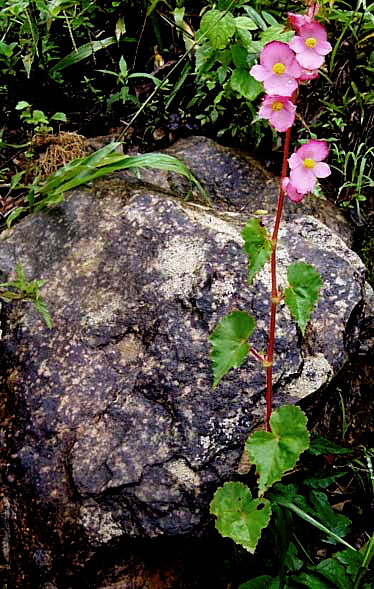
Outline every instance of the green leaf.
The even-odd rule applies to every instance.
[[[25,207],[15,207],[17,208],[13,209],[11,213],[7,216],[6,220],[6,224],[8,228],[10,228],[14,220],[18,218],[23,212],[27,211],[27,208]]]
[[[223,537],[229,537],[237,543],[241,545],[249,552],[254,553],[261,534],[262,529],[268,525],[271,514],[271,505],[269,501],[265,499],[253,499],[250,491],[248,487],[242,483],[238,482],[228,482],[218,489],[215,494],[210,506],[211,513],[217,516],[216,527]]]
[[[235,21],[235,26],[238,32],[245,31],[255,30],[259,27],[258,26],[252,19],[247,16],[239,16],[234,19]]]
[[[77,51],[73,51],[58,62],[51,70],[52,73],[59,71],[77,63],[84,59],[89,57],[99,50],[107,47],[113,44],[117,41],[115,37],[110,37],[105,39],[91,42],[83,45],[79,47]]]
[[[340,589],[352,589],[352,583],[344,568],[338,561],[333,558],[325,560],[321,562],[316,566],[315,571],[320,574]]]
[[[258,219],[251,219],[244,227],[241,233],[245,243],[244,248],[248,256],[248,283],[251,284],[256,273],[261,270],[264,265],[270,258],[272,250],[272,246],[271,241],[265,228],[261,225],[261,221]]]
[[[183,175],[195,185],[202,194],[208,198],[205,190],[183,162],[173,156],[166,154],[151,153],[134,156],[124,155],[115,151],[116,147],[121,144],[118,142],[114,142],[87,156],[74,160],[51,175],[39,190],[40,196],[46,197],[37,203],[37,209],[56,203],[56,196],[61,203],[59,195],[78,186],[92,181],[97,178],[102,177],[119,170],[130,169],[155,168]]]
[[[274,24],[263,31],[261,35],[261,41],[264,45],[270,42],[275,41],[281,41],[287,43],[294,37],[295,33],[294,31],[285,31],[283,25],[279,24]]]
[[[18,110],[22,110],[31,106],[30,103],[29,103],[25,101],[19,101],[16,105],[15,109]]]
[[[303,482],[304,485],[314,488],[314,489],[319,488],[326,488],[332,484],[337,478],[347,474],[347,471],[343,471],[335,472],[327,475],[325,471],[321,471],[316,473],[305,478]]]
[[[121,16],[117,21],[115,29],[115,36],[118,43],[121,37],[126,31],[126,27],[123,16]]]
[[[213,49],[224,49],[228,44],[236,29],[235,24],[235,20],[233,16],[230,12],[226,13],[215,9],[212,9],[205,13],[201,19],[200,28],[201,32],[205,34]]]
[[[52,328],[53,326],[53,322],[46,303],[45,302],[41,297],[39,294],[36,298],[34,303],[36,308],[39,312],[46,324],[48,328]]]
[[[236,91],[242,96],[248,100],[253,101],[263,90],[263,85],[252,77],[249,73],[247,69],[237,68],[233,72],[230,78],[230,84],[232,88]]]
[[[249,347],[248,340],[255,328],[256,322],[254,318],[244,311],[233,311],[227,316],[220,320],[216,327],[209,338],[213,346],[211,356],[213,363],[214,387],[216,387],[222,378],[228,373],[230,369],[239,367],[247,358],[249,351]]]
[[[280,585],[280,577],[274,578],[268,575],[262,575],[251,580],[243,584],[239,585],[239,589],[279,589]]]
[[[231,53],[233,61],[236,67],[241,68],[246,68],[248,65],[248,54],[246,50],[241,45],[235,44],[231,46]]]
[[[299,574],[301,575],[293,576],[292,578],[302,585],[308,587],[308,589],[331,589],[331,584],[326,582],[316,575],[304,573]]]
[[[310,454],[315,455],[329,455],[327,454],[336,455],[341,455],[348,454],[352,452],[352,450],[348,448],[345,448],[321,436],[316,434],[312,434],[310,446],[308,450]]]
[[[33,124],[37,123],[41,123],[48,124],[48,119],[42,110],[33,110],[32,113],[32,122]]]
[[[289,286],[285,292],[285,301],[290,310],[293,317],[298,324],[303,334],[305,333],[305,329],[313,311],[313,309],[318,299],[320,288],[324,285],[319,272],[313,266],[304,262],[295,262],[288,267],[288,280]]]
[[[290,502],[285,499],[283,501],[278,495],[277,499],[278,503],[283,505],[295,513],[300,517],[321,531],[325,533],[336,541],[342,544],[348,548],[354,551],[355,549],[347,542],[307,513],[302,509]]]
[[[360,551],[353,551],[348,549],[341,551],[333,555],[338,561],[346,566],[347,573],[353,576],[356,575],[363,564],[364,556]]]
[[[66,113],[61,112],[57,112],[49,119],[51,120],[55,120],[67,123],[67,118],[65,114]]]
[[[350,519],[343,515],[335,512],[330,505],[325,492],[321,491],[310,491],[310,501],[314,508],[314,512],[313,515],[329,527],[330,531],[334,532],[337,536],[342,537],[346,536],[350,531],[350,526],[351,522]]]
[[[252,462],[256,464],[256,470],[259,475],[259,492],[260,496],[275,482],[280,480],[284,473],[294,468],[301,453],[307,449],[309,444],[309,434],[306,425],[307,420],[305,415],[299,407],[285,405],[273,412],[270,421],[272,432],[258,431],[249,437],[246,443],[246,449]]]

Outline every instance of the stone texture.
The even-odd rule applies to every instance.
[[[257,350],[265,349],[269,309],[268,296],[269,267],[260,272],[251,288],[246,287],[246,259],[239,230],[258,208],[269,210],[263,222],[271,228],[276,197],[276,179],[251,160],[202,138],[178,141],[171,151],[183,158],[206,185],[215,209],[182,200],[176,193],[186,186],[169,175],[145,174],[146,184],[130,182],[120,177],[70,194],[64,203],[50,211],[31,215],[0,237],[0,272],[10,279],[17,260],[22,262],[28,278],[47,278],[43,292],[55,324],[49,331],[31,304],[5,305],[2,329],[7,386],[15,407],[10,446],[16,473],[8,482],[17,490],[17,504],[35,537],[30,548],[40,573],[50,582],[55,560],[73,569],[99,549],[130,537],[158,537],[199,532],[208,518],[208,505],[217,486],[235,472],[247,434],[264,418],[264,370],[251,359],[239,370],[233,371],[213,390],[208,338],[218,319],[232,309],[246,309],[257,318],[257,328],[252,341]],[[301,259],[318,266],[326,285],[303,339],[284,305],[279,308],[274,376],[275,404],[297,401],[327,385],[357,347],[364,306],[368,314],[364,265],[349,247],[351,236],[345,220],[327,203],[312,201],[298,208],[288,203],[279,241],[279,284],[285,286],[288,263]],[[28,505],[38,514],[38,523],[30,524]],[[160,180],[164,193],[149,184]]]

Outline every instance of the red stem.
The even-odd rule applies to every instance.
[[[270,419],[272,411],[272,372],[273,356],[275,341],[276,316],[279,294],[277,290],[276,265],[276,254],[278,233],[284,204],[285,193],[282,187],[282,180],[286,177],[287,171],[287,164],[291,132],[291,127],[286,132],[282,167],[280,183],[280,189],[275,222],[272,237],[271,272],[272,287],[271,296],[271,309],[269,333],[268,348],[266,363],[266,431],[271,432]]]

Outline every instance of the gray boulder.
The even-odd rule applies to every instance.
[[[16,471],[8,481],[18,505],[12,516],[27,522],[34,539],[29,550],[40,550],[39,568],[51,569],[53,560],[66,553],[73,562],[82,546],[87,558],[99,548],[130,536],[145,537],[198,533],[209,518],[209,503],[216,488],[236,471],[246,436],[264,419],[264,369],[252,359],[223,379],[222,383],[213,390],[208,337],[218,320],[232,309],[247,309],[258,321],[252,341],[258,351],[266,348],[269,307],[269,267],[264,268],[250,288],[246,284],[246,257],[242,250],[241,227],[260,208],[269,210],[263,221],[271,229],[277,194],[277,179],[247,157],[200,137],[179,142],[169,151],[184,159],[208,189],[214,208],[183,199],[180,191],[189,189],[179,179],[163,174],[144,174],[144,182],[134,182],[121,175],[70,194],[62,204],[49,211],[31,215],[3,234],[0,244],[0,272],[11,279],[17,260],[22,262],[28,279],[47,278],[43,293],[55,325],[49,330],[31,304],[4,305],[3,322],[4,377],[14,409],[9,449]],[[324,279],[324,288],[304,339],[284,306],[279,307],[274,375],[275,404],[294,403],[326,386],[358,346],[360,327],[368,308],[364,265],[350,248],[351,232],[343,217],[326,201],[309,199],[304,205],[287,204],[279,241],[279,283],[284,286],[288,264],[299,259],[315,264]],[[39,516],[31,524],[30,509]]]

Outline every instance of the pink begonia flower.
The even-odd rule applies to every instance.
[[[298,33],[301,27],[312,22],[313,19],[307,15],[296,14],[294,13],[288,12],[287,14],[289,23],[292,28]]]
[[[270,124],[279,132],[284,132],[292,126],[294,122],[296,107],[288,97],[275,95],[273,96],[266,95],[258,112],[259,117],[265,119],[269,120]]]
[[[277,95],[290,97],[297,88],[298,84],[296,80],[301,74],[301,69],[296,60],[295,55],[286,43],[274,41],[265,45],[260,55],[260,65],[253,66],[250,72],[255,79],[264,83],[265,92],[270,95]]]
[[[320,68],[324,61],[324,56],[332,50],[331,44],[327,40],[327,33],[324,27],[319,22],[312,22],[301,27],[295,37],[290,40],[289,46],[296,54],[296,59],[300,66],[309,70],[314,70]]]
[[[298,33],[301,27],[305,25],[313,22],[314,18],[318,13],[319,7],[318,3],[313,2],[310,6],[306,14],[300,15],[302,14],[297,14],[289,12],[287,14],[289,23],[292,28]]]
[[[282,181],[282,188],[283,190],[291,201],[297,203],[303,200],[303,199],[306,195],[306,193],[301,193],[297,191],[297,190],[292,184],[289,178],[285,177]]]
[[[312,191],[316,185],[317,178],[324,178],[330,175],[331,171],[327,164],[322,162],[328,155],[328,147],[326,141],[312,140],[301,146],[297,151],[292,154],[288,160],[290,170],[290,181],[293,187],[301,194],[305,194]]]
[[[308,70],[304,68],[302,68],[302,73],[300,76],[297,80],[300,82],[307,81],[318,78],[319,77],[318,70]]]

